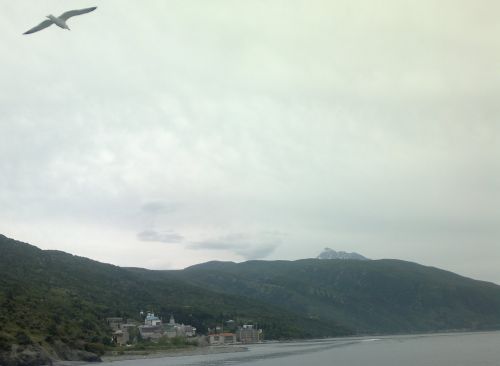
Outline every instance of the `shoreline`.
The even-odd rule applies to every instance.
[[[185,349],[180,348],[180,349],[163,350],[153,351],[146,354],[134,354],[108,355],[101,356],[102,362],[110,362],[128,360],[173,357],[179,357],[197,355],[202,355],[226,353],[244,352],[248,351],[248,348],[240,345],[226,345],[224,346],[208,346],[196,347]]]
[[[249,351],[247,347],[240,345],[225,345],[223,346],[209,346],[195,347],[187,349],[179,349],[147,351],[136,351],[134,354],[133,350],[130,354],[120,354],[114,355],[106,354],[101,357],[101,362],[73,361],[55,361],[52,366],[63,366],[98,365],[102,363],[110,363],[120,361],[161,358],[174,357],[178,357],[202,355],[244,352]]]
[[[248,346],[239,344],[233,345],[200,346],[196,347],[165,350],[141,351],[132,351],[128,354],[114,355],[106,354],[101,357],[101,362],[75,361],[54,361],[52,366],[73,366],[96,365],[121,361],[134,360],[189,356],[245,352],[249,351]],[[364,339],[375,338],[380,339],[420,337],[447,336],[473,334],[498,333],[500,330],[483,330],[479,331],[456,331],[425,333],[414,333],[383,335],[365,335],[340,337],[294,340],[272,341],[267,341],[266,344],[285,343],[302,343],[329,341],[354,340],[362,341]]]

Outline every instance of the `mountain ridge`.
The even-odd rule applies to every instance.
[[[331,259],[354,260],[370,260],[358,253],[354,252],[336,251],[328,247],[326,247],[317,257],[317,259],[322,259],[326,260]]]
[[[52,358],[69,358],[57,344],[83,352],[93,349],[93,344],[109,344],[109,330],[104,318],[111,316],[137,318],[140,310],[152,310],[161,314],[175,313],[179,321],[194,325],[202,332],[226,319],[235,319],[239,322],[256,322],[263,328],[267,339],[303,338],[367,334],[409,333],[455,330],[475,330],[500,329],[500,286],[490,282],[474,280],[451,272],[410,262],[390,259],[369,261],[305,259],[293,261],[270,261],[256,260],[239,263],[215,261],[194,265],[181,270],[152,270],[107,264],[59,251],[45,250],[0,235],[0,353],[23,340],[32,346],[40,347]]]

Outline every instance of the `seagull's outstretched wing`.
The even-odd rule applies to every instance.
[[[53,24],[52,20],[45,20],[45,21],[25,32],[22,34],[30,34],[41,30],[48,27]]]
[[[87,8],[78,10],[74,10],[68,11],[60,15],[58,18],[65,21],[71,17],[87,13],[95,10],[98,7],[90,7],[92,8]]]

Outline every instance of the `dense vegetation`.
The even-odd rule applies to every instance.
[[[266,338],[294,338],[349,334],[350,331],[339,326],[333,321],[326,322],[314,321],[299,317],[294,313],[271,307],[257,300],[250,301],[234,295],[217,293],[189,283],[168,272],[127,269],[94,261],[58,251],[42,250],[30,245],[0,236],[0,352],[8,352],[13,344],[24,346],[36,345],[48,350],[51,356],[69,358],[67,348],[99,353],[104,345],[109,344],[110,331],[104,319],[116,316],[138,319],[140,310],[151,310],[165,317],[175,313],[177,321],[194,325],[202,333],[209,327],[214,327],[229,319],[237,319],[241,322],[255,322],[266,329]]]
[[[266,339],[321,337],[368,333],[387,333],[433,331],[457,329],[500,329],[500,286],[465,278],[446,271],[397,260],[363,261],[342,260],[252,261],[242,263],[212,262],[191,267],[181,271],[153,271],[136,268],[122,268],[57,251],[45,251],[0,235],[0,353],[10,351],[13,345],[22,349],[36,346],[48,351],[50,357],[79,358],[67,350],[100,353],[109,342],[111,333],[104,318],[114,316],[139,319],[139,310],[151,310],[167,318],[173,312],[178,321],[193,325],[203,332],[230,319],[240,323],[251,322],[263,327]]]
[[[213,291],[252,298],[300,314],[304,317],[326,321],[334,320],[357,333],[399,333],[458,330],[500,329],[500,286],[491,283],[473,280],[439,269],[397,260],[358,261],[354,260],[326,260],[306,259],[297,261],[251,261],[243,263],[211,262],[191,267],[176,273],[183,280]]]

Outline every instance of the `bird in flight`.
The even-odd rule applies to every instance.
[[[93,11],[98,7],[91,7],[87,8],[78,10],[72,10],[65,12],[58,17],[51,15],[46,16],[48,19],[42,22],[38,25],[32,28],[24,33],[22,34],[30,34],[44,29],[48,27],[53,24],[55,24],[61,28],[71,30],[66,23],[68,19],[74,16],[81,15]]]

